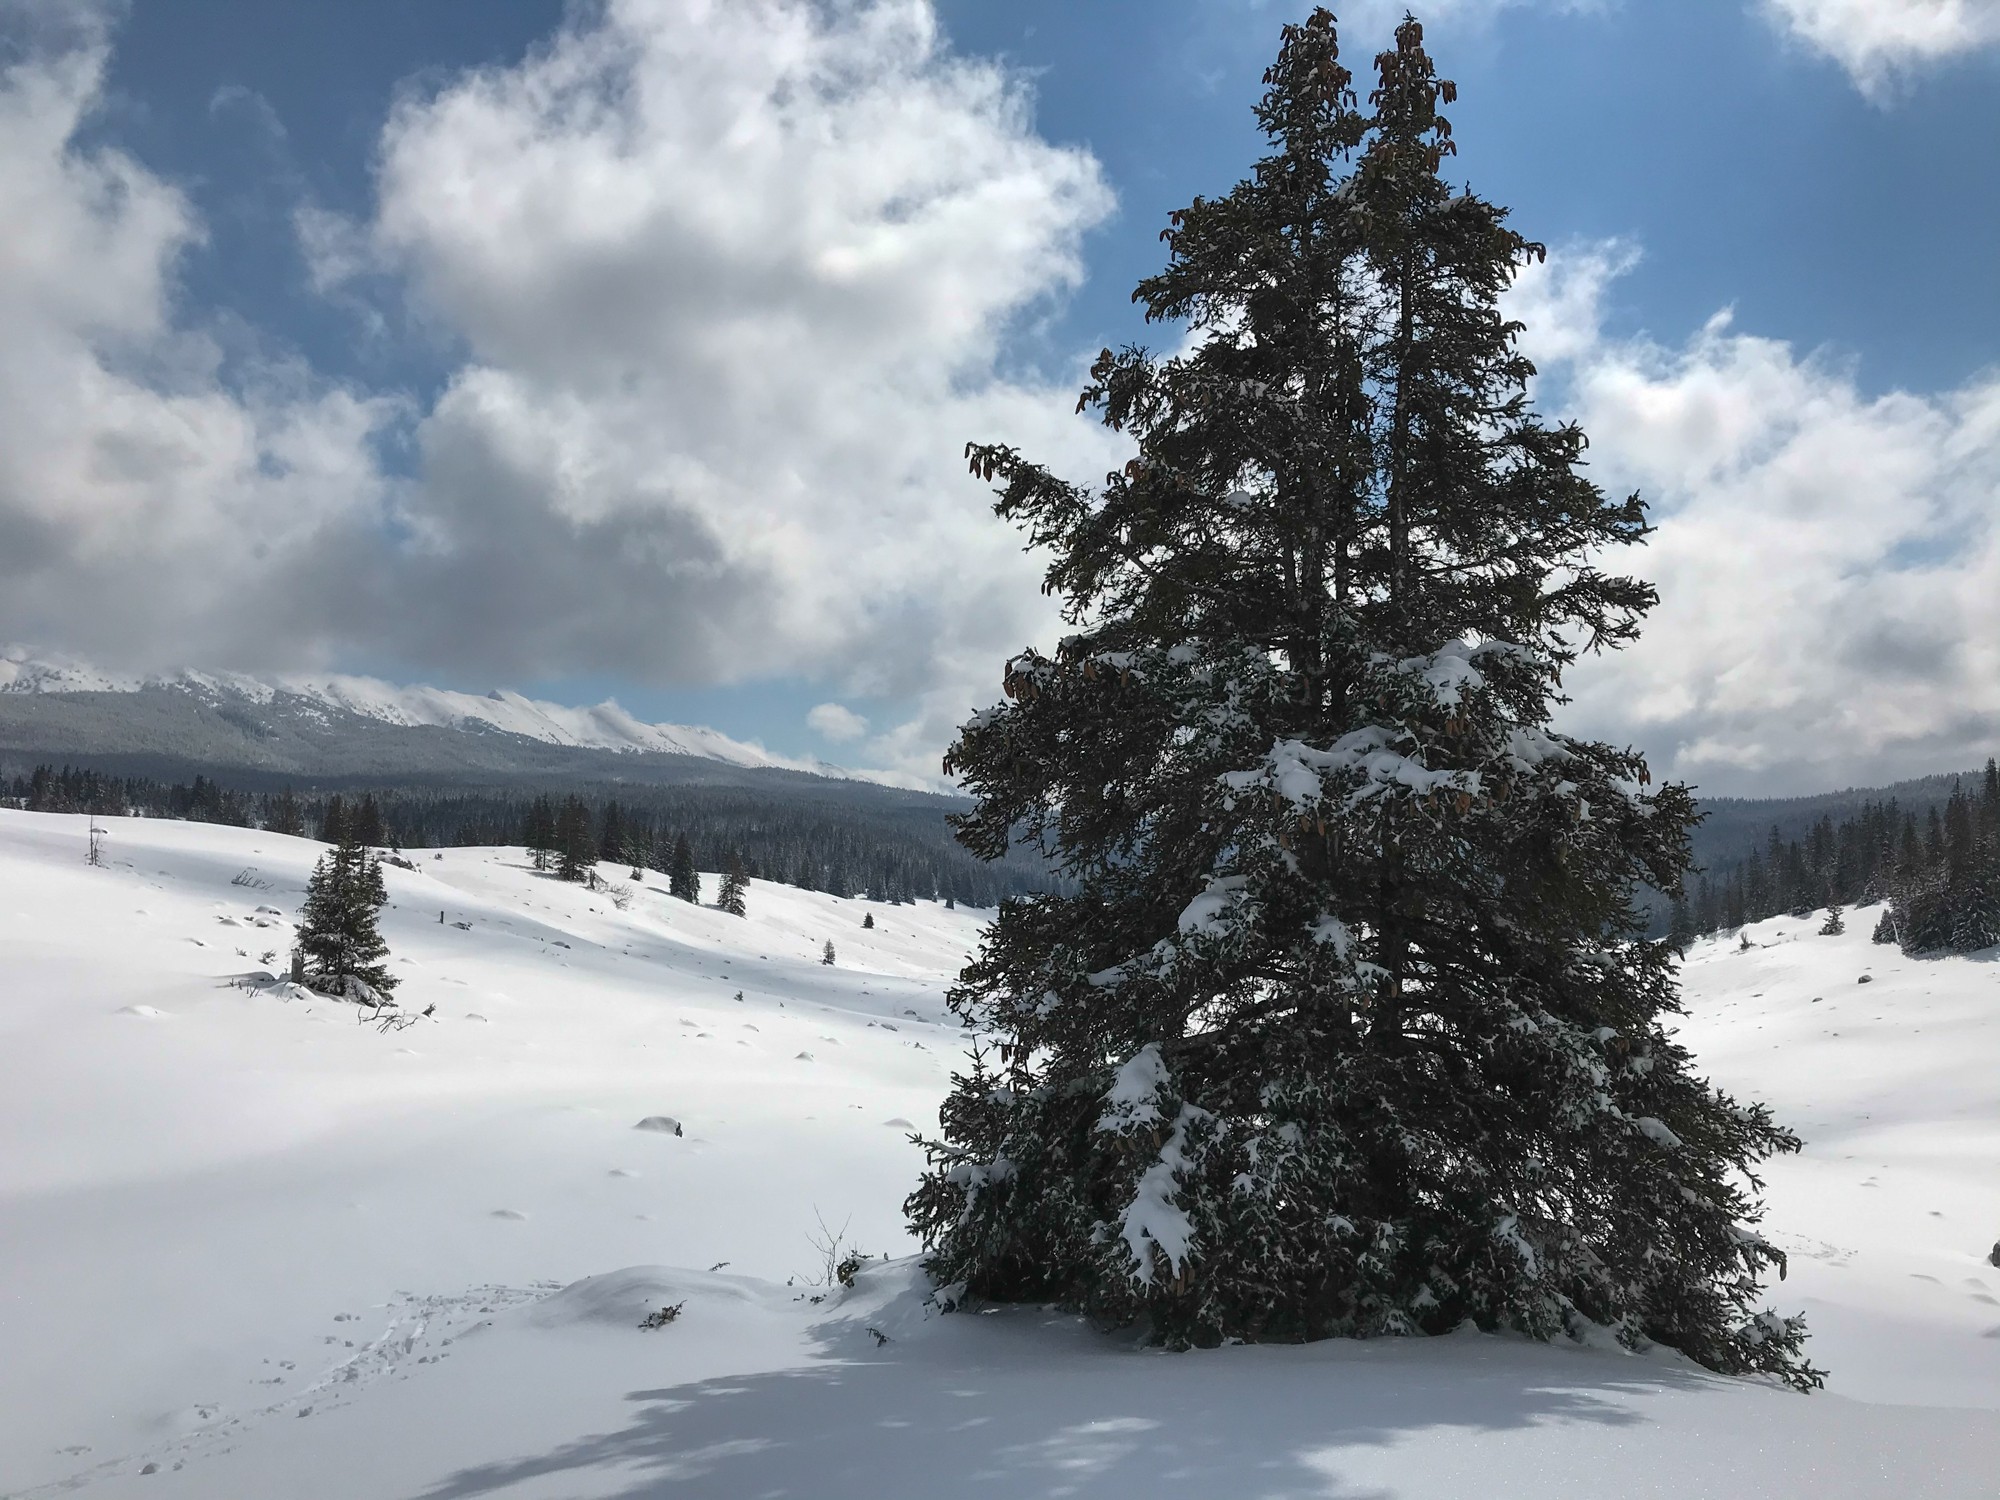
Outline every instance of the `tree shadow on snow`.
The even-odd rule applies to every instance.
[[[1256,1496],[1260,1500],[1377,1500],[1384,1492],[1343,1481],[1340,1449],[1387,1444],[1428,1432],[1492,1432],[1558,1422],[1626,1426],[1644,1421],[1630,1407],[1644,1393],[1711,1385],[1713,1377],[1664,1362],[1470,1335],[1442,1339],[1236,1348],[1176,1355],[1136,1349],[1042,1312],[1015,1308],[991,1317],[953,1316],[950,1335],[875,1348],[862,1327],[829,1323],[818,1330],[827,1364],[627,1393],[634,1412],[623,1429],[573,1441],[543,1455],[459,1471],[418,1500],[475,1500],[527,1484],[534,1494],[579,1493],[629,1500],[695,1496],[806,1497],[821,1500],[936,1500],[948,1496]]]

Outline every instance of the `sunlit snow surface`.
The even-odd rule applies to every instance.
[[[529,872],[519,850],[455,850],[388,873],[402,998],[438,1018],[389,1036],[356,1025],[351,1008],[230,985],[231,977],[281,966],[315,844],[239,830],[111,819],[108,870],[86,868],[83,819],[0,812],[0,1494],[418,1500],[487,1496],[1143,1497],[1990,1496],[2000,1492],[2000,1272],[1983,1261],[2000,1232],[2000,962],[1913,962],[1867,942],[1872,913],[1851,913],[1845,938],[1784,918],[1690,955],[1686,1038],[1723,1086],[1770,1101],[1809,1140],[1805,1156],[1771,1166],[1768,1235],[1793,1257],[1776,1305],[1808,1313],[1832,1391],[1809,1398],[1706,1376],[1670,1358],[1485,1337],[1159,1354],[1033,1309],[935,1316],[909,1263],[874,1262],[852,1289],[812,1302],[822,1224],[871,1253],[908,1254],[899,1208],[920,1163],[908,1122],[927,1130],[963,1043],[941,1008],[944,983],[976,941],[980,915],[933,906],[874,907],[755,882],[747,920],[672,901],[650,873],[617,904]],[[656,1331],[635,1325],[675,1302],[682,1314]]]

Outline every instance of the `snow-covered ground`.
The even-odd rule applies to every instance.
[[[649,873],[620,904],[532,873],[519,850],[455,850],[388,874],[402,999],[437,1018],[392,1035],[357,1026],[351,1008],[231,982],[282,962],[316,844],[188,823],[109,821],[110,869],[87,868],[83,819],[0,811],[0,1494],[327,1500],[692,1496],[1684,1497],[2000,1495],[2000,1272],[1983,1261],[2000,1232],[2000,962],[1912,962],[1866,941],[1873,914],[1852,912],[1845,938],[1784,918],[1690,954],[1688,1038],[1718,1081],[1774,1103],[1809,1147],[1770,1169],[1770,1236],[1793,1254],[1777,1305],[1807,1311],[1831,1389],[1811,1398],[1705,1375],[1672,1358],[1484,1337],[1159,1354],[1032,1309],[940,1317],[926,1309],[899,1211],[920,1162],[907,1128],[928,1127],[963,1042],[941,1007],[944,983],[977,939],[979,913],[845,901],[756,882],[747,920],[672,901]],[[816,1288],[824,1228],[879,1257],[849,1291]],[[636,1325],[672,1303],[684,1310],[663,1328]]]

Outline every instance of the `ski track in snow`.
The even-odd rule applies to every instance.
[[[67,1477],[8,1494],[4,1500],[37,1500],[41,1497],[73,1493],[132,1470],[178,1471],[192,1461],[228,1453],[248,1430],[272,1418],[304,1419],[349,1406],[361,1390],[385,1377],[407,1373],[405,1366],[435,1363],[448,1357],[455,1337],[486,1325],[492,1316],[543,1299],[560,1287],[552,1282],[529,1288],[480,1286],[454,1296],[398,1294],[384,1311],[382,1331],[333,1363],[292,1394],[269,1404],[228,1412],[221,1403],[198,1403],[187,1409],[197,1423],[186,1436],[160,1447],[110,1458]],[[351,1330],[360,1315],[342,1315],[341,1327]]]
[[[110,819],[111,869],[84,868],[84,819],[0,813],[0,1496],[454,1500],[506,1496],[1255,1496],[1270,1500],[1558,1500],[1570,1496],[1986,1497],[2000,1487],[2000,1271],[1984,1261],[2000,1230],[2000,969],[1995,955],[1922,963],[1869,943],[1863,912],[1841,939],[1815,936],[1816,919],[1778,919],[1690,950],[1681,1035],[1724,1089],[1769,1102],[1806,1150],[1768,1164],[1768,1237],[1791,1257],[1771,1304],[1807,1314],[1831,1390],[1810,1398],[1706,1375],[1674,1357],[1476,1337],[1160,1355],[1034,1308],[938,1317],[909,1261],[873,1262],[851,1291],[814,1288],[824,1225],[867,1254],[908,1255],[899,1207],[964,1039],[941,1001],[985,914],[849,902],[755,882],[747,920],[669,900],[657,875],[595,894],[532,873],[521,850],[451,850],[390,870],[386,927],[408,1004],[438,1003],[439,1019],[387,1036],[356,1026],[352,1009],[276,984],[316,844],[246,830]],[[653,1332],[637,1325],[666,1305],[685,1310]]]

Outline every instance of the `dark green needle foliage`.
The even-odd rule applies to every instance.
[[[690,844],[684,834],[677,837],[673,848],[669,876],[669,889],[672,896],[690,903],[699,903],[699,878]]]
[[[729,868],[724,875],[719,891],[717,903],[718,909],[738,917],[747,915],[747,897],[749,885],[749,878],[740,854],[732,857]]]
[[[558,875],[565,881],[589,883],[594,874],[599,846],[594,836],[589,808],[579,797],[572,795],[565,799],[556,817],[555,836]]]
[[[1759,1309],[1760,1280],[1782,1257],[1754,1233],[1758,1162],[1798,1145],[1766,1112],[1713,1090],[1662,1024],[1678,1008],[1674,948],[1643,940],[1634,887],[1680,888],[1694,808],[1683,786],[1652,787],[1640,755],[1554,731],[1563,673],[1585,653],[1630,642],[1655,593],[1592,560],[1648,533],[1639,498],[1609,500],[1583,475],[1584,434],[1539,418],[1500,294],[1539,249],[1509,228],[1504,210],[1446,182],[1453,86],[1437,78],[1414,21],[1400,27],[1363,112],[1324,10],[1286,32],[1258,114],[1272,151],[1235,190],[1172,216],[1166,269],[1137,288],[1149,318],[1186,327],[1185,353],[1105,352],[1080,403],[1133,442],[1136,456],[1095,490],[1065,481],[1004,446],[970,449],[974,472],[998,482],[999,510],[1053,557],[1047,576],[1076,633],[1006,664],[1004,702],[967,723],[946,762],[978,800],[959,837],[987,858],[1025,835],[1055,854],[1075,892],[1009,902],[951,997],[964,1023],[992,1039],[951,1092],[909,1212],[939,1280],[974,1298],[1053,1302],[1177,1346],[1502,1328],[1546,1338],[1605,1326],[1630,1347],[1667,1343],[1711,1368],[1813,1385],[1800,1323]]]
[[[388,901],[380,863],[357,839],[353,819],[348,819],[340,843],[320,858],[309,881],[297,935],[306,985],[324,994],[362,999],[355,982],[386,998],[400,983],[386,965],[389,950],[377,927],[377,913]]]

